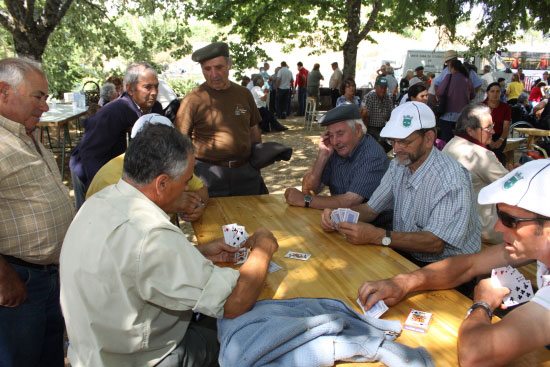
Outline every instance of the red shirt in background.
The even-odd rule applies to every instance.
[[[295,86],[298,87],[303,87],[305,88],[307,86],[308,70],[304,68],[306,67],[301,67],[299,70],[299,71],[296,76]],[[305,78],[302,79],[302,74]]]
[[[511,121],[511,109],[510,105],[506,103],[501,102],[497,108],[491,108],[491,114],[494,125],[494,130],[496,135],[501,135],[503,131],[503,125],[504,121]],[[482,102],[487,105],[487,101]]]

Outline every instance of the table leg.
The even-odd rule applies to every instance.
[[[62,180],[63,182],[65,165],[66,143],[66,140],[69,133],[68,128],[68,123],[66,123],[63,129],[64,131],[63,138],[61,156],[62,154],[61,170],[61,174]]]

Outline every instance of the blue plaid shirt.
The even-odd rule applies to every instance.
[[[322,175],[321,180],[324,185],[328,186],[332,195],[338,195],[353,192],[363,197],[365,201],[369,199],[378,186],[389,165],[389,160],[380,144],[373,139],[370,135],[364,135],[349,156],[345,158],[340,157],[335,151],[324,168]]]
[[[408,167],[398,164],[397,158],[392,161],[378,188],[367,204],[378,213],[388,209],[394,209],[393,220],[393,229],[398,232],[413,232],[430,231],[446,243],[444,250],[439,254],[411,252],[412,257],[424,262],[433,262],[461,254],[471,254],[480,251],[481,239],[481,227],[473,188],[470,174],[467,169],[438,149],[432,148],[430,153],[421,166],[412,174]]]

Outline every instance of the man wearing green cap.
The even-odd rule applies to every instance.
[[[386,77],[379,77],[376,81],[374,90],[370,91],[363,99],[363,104],[367,110],[367,114],[364,121],[368,128],[369,134],[380,142],[380,132],[389,118],[393,107],[392,99],[387,93],[387,89],[388,85]]]
[[[258,124],[262,119],[250,90],[229,81],[229,72],[232,64],[229,55],[229,49],[226,43],[217,42],[195,51],[192,56],[192,60],[200,63],[206,81],[187,95],[182,101],[174,124],[184,134],[192,139],[196,154],[195,174],[208,186],[210,197],[267,194],[260,172],[249,164],[252,143],[261,142],[261,134]]]

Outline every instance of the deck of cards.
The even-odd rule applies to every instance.
[[[333,223],[335,227],[337,227],[339,223],[343,222],[356,223],[358,222],[359,214],[359,213],[348,208],[339,208],[332,211],[330,216]]]
[[[364,306],[361,303],[359,298],[358,297],[357,302],[365,315],[375,318],[379,318],[389,309],[387,305],[385,304],[383,300],[380,300],[372,306],[369,310],[365,310]],[[371,293],[367,299],[371,297],[372,295]]]
[[[432,313],[411,309],[411,310],[407,318],[403,327],[408,330],[417,332],[426,333],[428,329],[430,321],[432,320]]]
[[[239,247],[239,250],[235,254],[236,264],[242,264],[247,260],[248,256],[248,248],[244,247],[241,247],[246,241],[249,237],[248,233],[246,231],[244,226],[240,226],[235,223],[231,224],[225,225],[222,228],[225,243],[233,247]]]
[[[530,281],[525,279],[523,275],[516,269],[510,266],[493,269],[491,275],[491,283],[493,287],[505,287],[510,289],[510,294],[509,294],[503,298],[503,304],[509,307],[514,306],[529,301],[534,295],[533,289]]]

